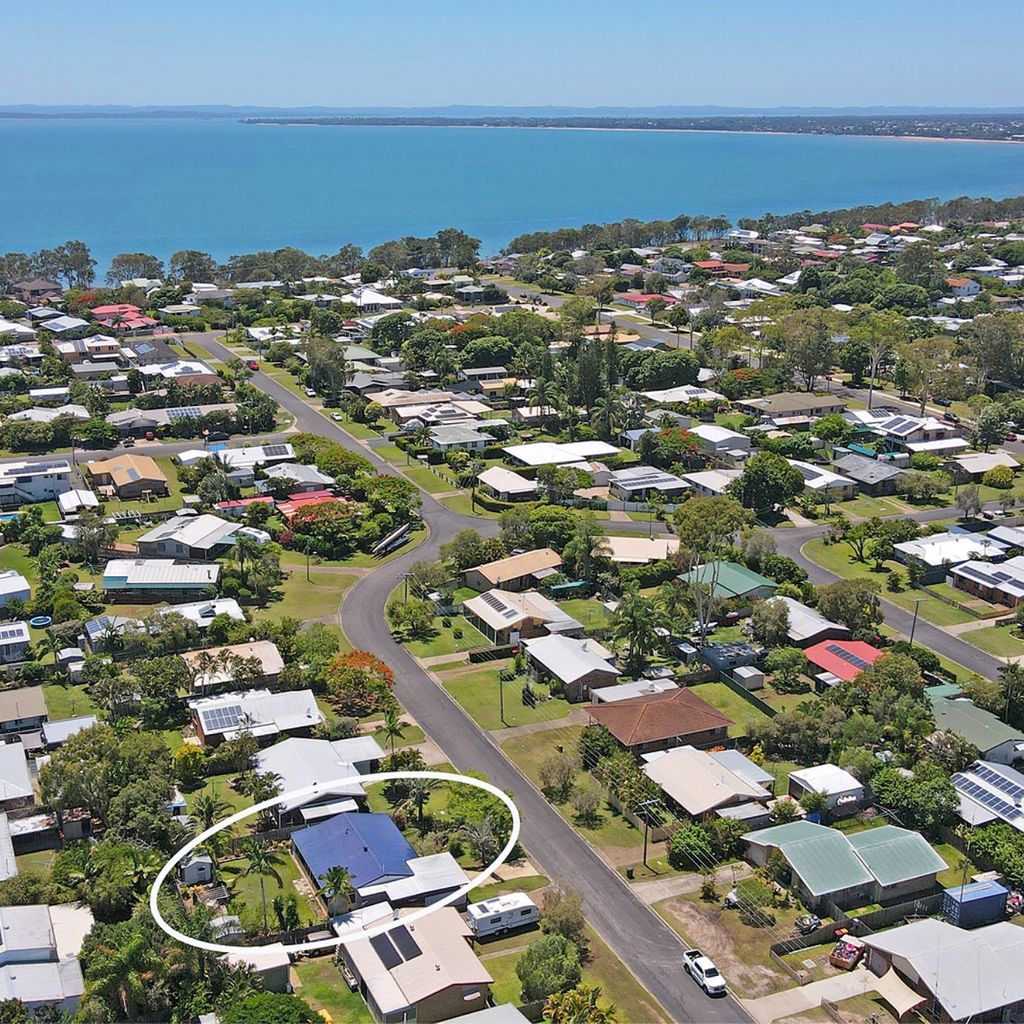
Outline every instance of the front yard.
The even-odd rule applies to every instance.
[[[1024,655],[1024,641],[1016,637],[1009,626],[990,626],[981,629],[967,631],[959,635],[961,639],[997,657],[1012,658]]]
[[[490,730],[560,719],[569,714],[571,707],[564,699],[549,696],[548,687],[537,683],[530,683],[538,699],[533,706],[526,704],[521,695],[526,680],[522,677],[503,681],[499,679],[500,672],[511,663],[506,660],[487,664],[471,669],[463,668],[446,671],[440,675],[445,689],[482,728]],[[504,719],[500,718],[503,699]]]

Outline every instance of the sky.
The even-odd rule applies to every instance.
[[[0,82],[0,104],[220,104],[290,106],[574,105],[875,106],[1024,107],[1024,62],[1019,59],[1019,0],[991,0],[976,9],[948,0],[781,0],[736,0],[728,5],[688,0],[649,0],[637,6],[609,0],[526,0],[489,4],[474,0],[362,2],[351,0],[184,0],[158,4],[153,0],[3,0],[4,73]]]

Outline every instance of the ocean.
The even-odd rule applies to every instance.
[[[113,254],[144,250],[164,258],[181,247],[199,248],[222,260],[234,253],[292,245],[319,256],[350,242],[366,247],[403,235],[427,235],[451,225],[481,238],[483,254],[495,253],[519,232],[632,218],[646,220],[683,214],[737,217],[928,197],[988,196],[997,198],[1024,193],[1024,145],[819,136],[539,129],[251,126],[227,119],[165,120],[140,118],[115,120],[0,120],[0,251],[30,251],[76,238],[88,243],[102,270]]]

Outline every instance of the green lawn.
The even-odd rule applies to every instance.
[[[405,465],[408,457],[407,453],[394,444],[381,445],[372,449],[375,454],[393,464],[398,465]]]
[[[372,1017],[358,991],[350,991],[331,955],[311,960],[305,960],[295,965],[293,969],[301,984],[296,994],[307,1001],[316,1010],[326,1011],[335,1024],[372,1024]]]
[[[889,591],[886,586],[887,573],[872,571],[873,562],[861,563],[852,560],[850,546],[844,543],[826,544],[820,537],[810,541],[803,546],[803,555],[844,579],[857,578],[872,580],[880,585],[880,597],[912,613],[918,598],[923,598],[920,604],[920,616],[939,627],[975,621],[975,617],[968,612],[948,605],[930,593],[928,588],[908,588],[899,592]],[[906,568],[895,562],[885,562],[888,569],[906,575]]]
[[[1024,655],[1024,642],[1014,636],[1009,627],[992,626],[981,629],[968,631],[959,635],[961,639],[998,657],[1013,657]]]
[[[905,514],[910,506],[900,500],[885,496],[874,497],[866,495],[861,495],[855,498],[835,505],[834,509],[851,518],[870,518],[874,516],[882,517]]]
[[[492,882],[472,890],[472,902],[479,902],[503,894],[513,892],[531,893],[547,886],[550,880],[546,876],[540,875],[532,875],[513,878],[507,881]]]
[[[85,686],[78,686],[55,684],[50,684],[43,687],[43,693],[48,715],[52,722],[91,714],[98,714],[98,709]]]
[[[451,627],[443,626],[443,620],[439,617],[435,619],[436,634],[428,640],[411,640],[406,643],[406,647],[414,656],[423,658],[456,653],[476,648],[489,646],[489,641],[462,616],[450,617]],[[461,630],[461,637],[456,637],[453,632],[457,629]]]
[[[606,607],[599,601],[595,599],[582,599],[578,598],[560,602],[560,606],[566,613],[582,623],[586,632],[590,633],[609,624],[612,616]]]
[[[253,619],[292,617],[307,621],[337,614],[345,591],[359,578],[355,575],[311,571],[308,583],[304,572],[295,571],[287,574],[283,587],[281,600],[270,602],[266,607],[253,610]]]
[[[222,861],[218,869],[220,878],[232,892],[232,902],[262,914],[260,877],[254,874],[246,876],[244,871],[248,864],[246,857],[230,861]],[[285,849],[279,851],[281,863],[276,867],[281,882],[271,876],[266,876],[263,880],[269,914],[273,922],[271,904],[274,896],[296,892],[294,883],[300,876],[298,867]],[[298,912],[302,924],[314,924],[318,919],[307,899],[300,896],[298,900]]]
[[[522,698],[523,678],[499,683],[499,673],[509,662],[490,662],[473,672],[441,676],[445,689],[482,728],[490,730],[564,718],[570,712],[570,705],[564,699],[554,698],[539,701],[534,708],[524,704]],[[546,696],[549,688],[538,684],[532,684],[537,696]],[[504,698],[504,723],[500,719],[499,684]]]
[[[417,486],[431,494],[447,492],[458,489],[457,484],[439,475],[427,466],[415,463],[409,466],[399,466],[400,471]]]
[[[410,529],[408,541],[384,557],[378,557],[366,552],[356,552],[342,560],[323,559],[316,557],[311,558],[311,571],[315,571],[318,566],[340,568],[375,568],[386,563],[415,548],[426,538],[426,530],[422,527]],[[305,569],[305,554],[299,551],[283,550],[281,559],[282,566],[296,566]]]
[[[232,774],[223,774],[208,777],[201,788],[186,794],[187,805],[191,806],[200,794],[211,794],[227,806],[222,815],[223,819],[253,804],[249,799],[236,791],[231,784],[234,778]]]
[[[58,852],[54,849],[48,849],[19,855],[15,858],[19,872],[35,872],[48,875]]]
[[[0,548],[0,570],[15,570],[25,577],[34,589],[38,582],[38,567],[35,559],[27,553],[27,550],[19,545],[7,544]]]
[[[417,725],[407,723],[402,726],[401,736],[396,738],[395,745],[396,749],[424,743],[425,734],[422,728]],[[390,750],[390,740],[385,738],[383,733],[375,731],[374,735],[382,747]]]
[[[500,513],[490,511],[478,504],[474,506],[472,496],[468,493],[460,493],[439,499],[442,504],[451,510],[464,515],[474,515],[478,517],[496,519],[500,518]]]
[[[733,720],[734,724],[728,730],[730,737],[745,736],[748,732],[748,725],[766,719],[766,715],[721,682],[709,682],[690,687],[691,692],[703,699]]]
[[[946,870],[938,873],[936,877],[937,883],[944,888],[960,885],[965,877],[962,865],[964,855],[951,844],[933,844],[933,848],[945,861],[948,866]],[[979,869],[968,859],[966,877],[969,883],[971,877]]]

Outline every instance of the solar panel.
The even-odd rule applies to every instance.
[[[271,457],[286,456],[289,454],[288,446],[280,444],[277,445],[264,446],[264,454]]]
[[[987,782],[994,787],[1014,798],[1024,798],[1024,786],[1016,783],[990,768],[984,765],[979,764],[970,768],[971,773]]]
[[[405,926],[400,926],[388,932],[394,944],[402,955],[403,960],[407,961],[421,955],[422,951],[411,934]]]
[[[991,810],[1005,821],[1012,822],[1024,817],[1024,813],[1012,803],[991,792],[962,774],[953,775],[951,780],[956,789]]]
[[[189,418],[198,418],[202,415],[201,410],[197,407],[179,407],[166,410],[169,419],[174,420]]]
[[[205,731],[220,731],[238,726],[242,712],[242,705],[229,705],[231,706],[213,708],[201,712]]]
[[[482,596],[483,601],[490,607],[498,611],[504,611],[507,607],[504,602],[500,600],[497,596],[490,592],[486,592]]]
[[[387,970],[392,970],[403,962],[403,958],[393,944],[389,935],[385,933],[371,937],[369,941],[373,949]]]
[[[826,650],[862,671],[871,668],[871,663],[857,655],[843,648],[836,644],[828,644]]]

